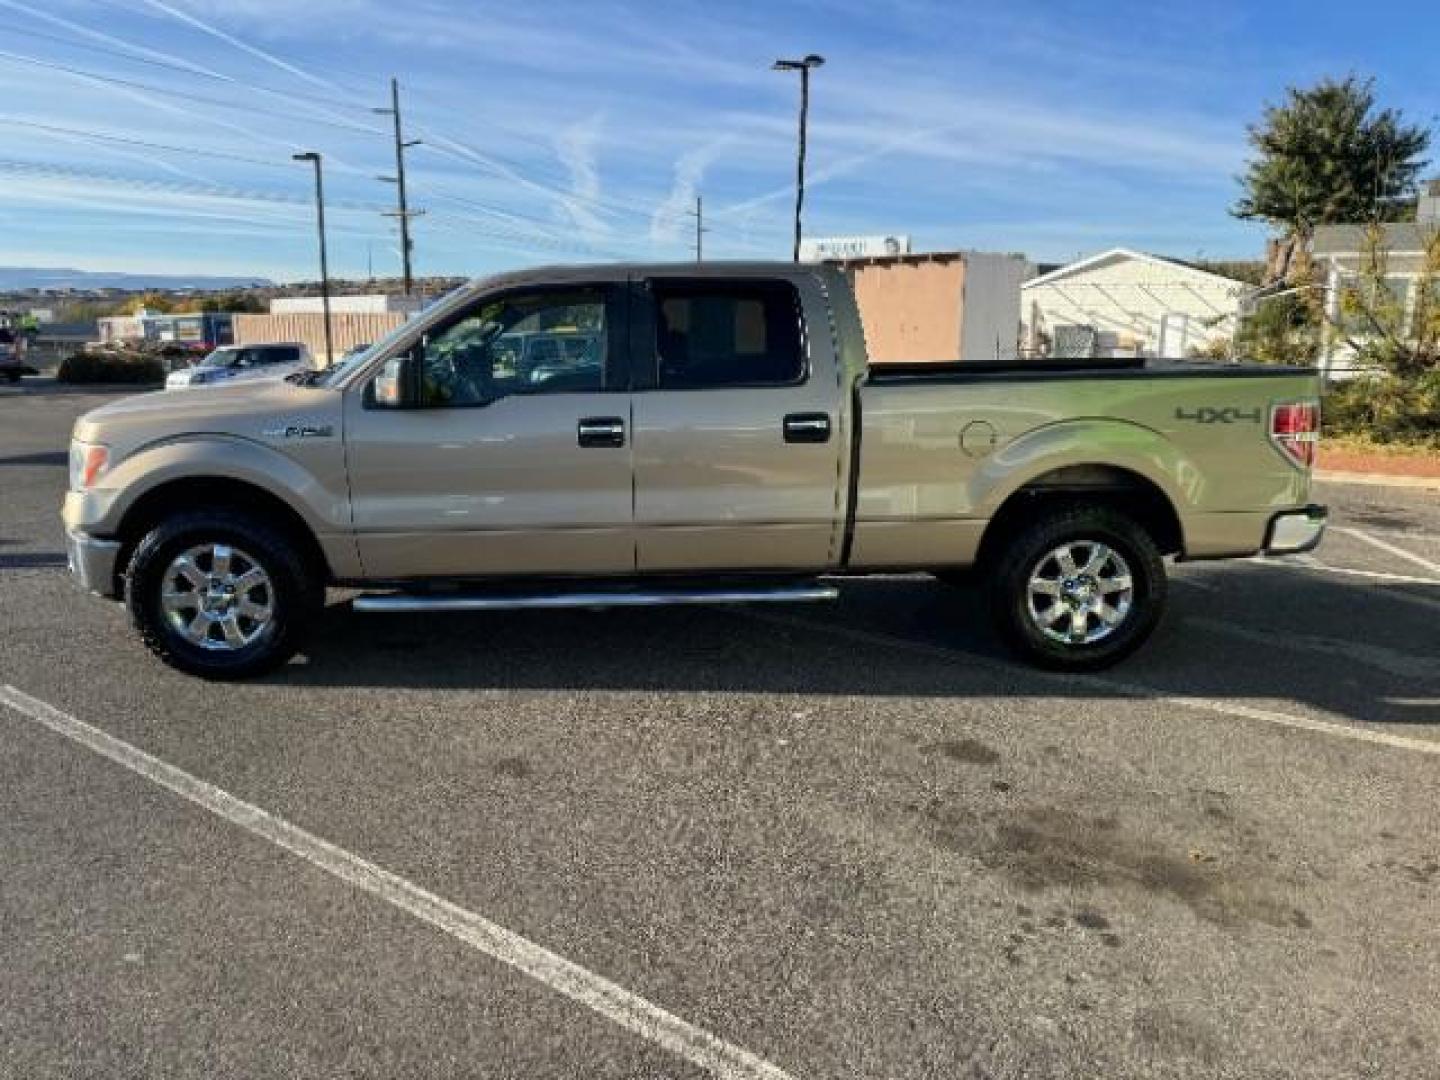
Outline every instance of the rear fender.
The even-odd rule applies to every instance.
[[[1183,529],[1185,513],[1201,504],[1206,494],[1206,477],[1200,466],[1160,433],[1125,420],[1089,419],[1052,424],[1024,434],[992,455],[971,474],[969,500],[979,516],[991,518],[1012,494],[1054,470],[1081,465],[1104,466],[1128,470],[1152,482],[1167,498],[1181,518]]]

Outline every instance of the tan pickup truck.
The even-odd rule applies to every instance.
[[[362,589],[355,611],[437,611],[819,600],[835,597],[844,575],[913,569],[956,579],[972,568],[1007,644],[1043,665],[1082,670],[1110,664],[1137,648],[1155,628],[1167,598],[1163,558],[1206,559],[1308,550],[1320,541],[1326,512],[1307,503],[1319,414],[1317,376],[1309,369],[1158,361],[1035,361],[868,367],[860,317],[841,272],[786,263],[552,268],[495,277],[463,287],[378,344],[329,371],[274,381],[141,395],[101,407],[76,423],[64,516],[72,570],[87,589],[126,601],[141,638],[162,660],[195,675],[233,679],[276,667],[298,650],[331,585]]]

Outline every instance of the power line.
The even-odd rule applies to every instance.
[[[276,168],[290,168],[288,164],[277,161],[269,161],[226,152],[174,145],[48,124],[16,118],[0,116],[0,123],[59,134],[70,135],[92,140],[195,156],[200,156]]]
[[[69,180],[82,181],[143,191],[163,192],[198,197],[206,197],[293,207],[307,206],[310,202],[307,198],[280,192],[249,190],[209,184],[191,184],[174,181],[134,177],[114,173],[83,169],[59,163],[15,160],[0,160],[0,171],[23,175],[34,175]],[[378,204],[348,201],[331,201],[332,208],[357,212],[372,213],[381,208]]]
[[[480,164],[491,172],[528,187],[550,199],[586,204],[611,212],[646,217],[653,216],[653,208],[636,202],[581,194],[526,175],[530,168],[496,154],[482,154],[466,144],[436,134],[433,138],[442,145],[426,145],[426,149],[473,165]],[[18,62],[60,71],[102,83],[174,97],[201,104],[372,134],[378,134],[382,129],[338,118],[303,115],[191,94],[60,63],[0,50],[0,56]],[[123,51],[66,39],[59,35],[27,30],[23,32],[74,47],[253,90],[287,100],[317,103],[350,111],[366,108],[357,102],[306,92],[280,90],[178,62],[131,55]],[[156,56],[166,56],[105,34],[101,39]],[[527,215],[498,210],[474,203],[485,212],[525,220]],[[14,3],[5,5],[40,19],[44,16]],[[530,220],[549,231],[553,226],[531,216]],[[348,172],[361,172],[336,162],[336,166]]]
[[[181,99],[187,102],[203,104],[294,121],[296,120],[371,134],[380,133],[382,129],[347,121],[308,116],[299,116],[294,113],[270,109],[250,103],[234,102],[87,70],[58,62],[11,52],[7,50],[0,50],[0,58],[23,64],[44,68],[103,83]]]

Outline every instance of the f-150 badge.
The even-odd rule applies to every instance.
[[[327,424],[323,425],[301,424],[291,424],[291,425],[263,430],[262,435],[271,438],[328,438],[333,436],[333,426]]]

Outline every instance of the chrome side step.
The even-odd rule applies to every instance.
[[[353,599],[353,610],[371,612],[500,611],[505,610],[598,608],[784,602],[810,602],[835,600],[839,591],[831,584],[807,583],[767,587],[763,586],[704,589],[685,588],[633,590],[526,593],[456,593],[429,595],[406,593],[363,595]]]

